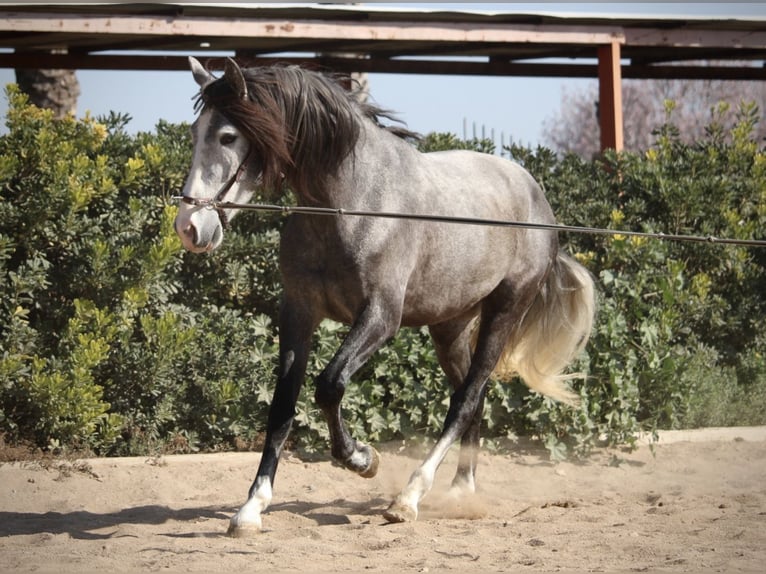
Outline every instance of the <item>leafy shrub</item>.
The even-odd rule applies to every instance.
[[[572,235],[565,238],[569,250],[596,275],[601,293],[599,320],[589,351],[589,378],[581,391],[585,408],[593,415],[594,431],[604,434],[603,422],[614,423],[617,431],[637,429],[639,422],[658,429],[717,424],[762,424],[766,421],[763,380],[763,338],[766,278],[763,249],[709,244],[671,243],[637,237]],[[657,144],[644,154],[606,154],[600,161],[586,162],[572,155],[560,159],[547,150],[511,149],[511,153],[545,184],[556,214],[567,224],[642,231],[752,239],[766,237],[766,156],[754,140],[754,127],[759,116],[756,106],[745,104],[734,114],[732,125],[723,126],[732,117],[726,107],[719,108],[705,140],[693,145],[682,144],[670,122],[657,131]],[[564,424],[558,434],[571,437],[583,436]]]

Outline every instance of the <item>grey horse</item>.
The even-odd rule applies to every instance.
[[[590,275],[578,262],[561,252],[555,231],[341,216],[335,218],[298,214],[290,215],[282,233],[279,258],[284,292],[279,317],[279,370],[260,464],[246,502],[230,520],[230,535],[247,535],[262,529],[262,514],[270,503],[279,459],[295,415],[295,407],[305,376],[312,335],[322,319],[329,318],[351,326],[345,340],[315,381],[315,398],[329,425],[332,457],[364,478],[376,475],[380,458],[375,449],[351,437],[341,417],[341,403],[347,383],[368,358],[403,326],[428,326],[440,364],[454,390],[440,438],[383,515],[390,523],[416,520],[419,501],[431,488],[436,470],[454,441],[462,441],[453,491],[473,493],[483,406],[488,378],[518,374],[531,389],[569,403],[578,402],[562,373],[589,339],[595,311],[594,285]],[[241,68],[229,58],[223,76],[217,79],[196,60],[189,58],[193,76],[200,87],[199,116],[193,124],[194,153],[175,225],[185,249],[205,253],[219,246],[235,209],[223,209],[217,202],[246,203],[257,189],[277,194],[290,187],[298,205],[551,223],[555,218],[541,188],[519,164],[494,156],[467,151],[420,153],[409,140],[407,130],[383,124],[389,116],[375,105],[361,104],[332,77],[296,67]]]

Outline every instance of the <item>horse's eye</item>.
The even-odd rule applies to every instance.
[[[230,133],[224,133],[226,134],[222,134],[219,140],[220,144],[225,146],[228,145],[232,144],[237,138],[238,137],[234,134]]]

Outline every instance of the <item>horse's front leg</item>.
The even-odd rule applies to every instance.
[[[351,470],[366,478],[375,476],[379,463],[379,455],[375,449],[351,438],[342,418],[341,409],[341,402],[349,379],[366,361],[375,352],[395,333],[399,326],[400,316],[374,304],[368,304],[352,327],[343,343],[330,362],[316,380],[315,400],[327,419],[331,440],[331,451],[333,458]]]
[[[238,537],[251,535],[260,532],[262,525],[261,515],[266,509],[272,500],[272,490],[280,456],[294,419],[296,402],[304,379],[310,347],[311,337],[317,322],[307,310],[286,301],[281,307],[279,326],[280,347],[279,374],[268,418],[266,439],[258,471],[249,491],[248,500],[231,519],[228,531],[229,535]]]

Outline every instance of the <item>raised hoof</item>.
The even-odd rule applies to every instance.
[[[383,514],[383,517],[390,523],[396,523],[411,522],[417,520],[417,510],[396,501],[395,500]]]
[[[369,447],[371,454],[371,460],[370,464],[367,469],[359,473],[359,476],[366,478],[373,478],[377,473],[379,468],[380,462],[380,456],[378,451],[372,447]]]

